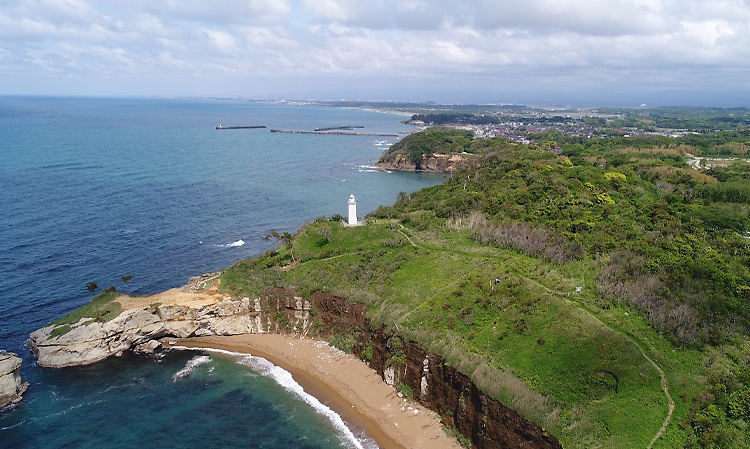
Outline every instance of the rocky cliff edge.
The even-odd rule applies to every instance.
[[[22,399],[22,395],[26,390],[28,383],[23,381],[20,376],[20,370],[22,362],[20,358],[14,353],[6,352],[0,353],[0,408],[4,407],[9,404],[18,402]]]
[[[40,366],[55,368],[91,364],[130,349],[151,352],[160,345],[155,340],[164,337],[215,336],[270,332],[304,337],[310,329],[310,302],[299,297],[269,297],[233,299],[219,294],[215,286],[210,289],[199,290],[188,286],[144,298],[135,298],[124,295],[114,300],[122,305],[122,312],[112,320],[103,323],[89,318],[82,318],[63,333],[63,326],[51,325],[31,333],[28,345],[36,355]],[[285,318],[279,321],[279,311],[283,311]]]
[[[393,158],[386,158],[385,154],[374,166],[378,167],[385,170],[400,171],[424,171],[446,173],[451,173],[460,167],[464,161],[464,157],[459,154],[455,154],[433,153],[431,156],[422,158],[419,162],[413,161],[408,155],[398,154]]]

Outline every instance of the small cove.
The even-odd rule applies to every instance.
[[[269,391],[248,369],[216,357],[176,383],[170,380],[195,354],[170,354],[161,362],[141,356],[127,355],[86,367],[52,370],[39,369],[24,344],[30,332],[90,301],[83,286],[93,280],[102,288],[112,285],[131,294],[151,294],[185,284],[189,277],[220,269],[242,258],[254,256],[272,245],[260,239],[272,229],[292,232],[305,221],[320,215],[345,214],[348,195],[353,192],[358,198],[360,215],[394,201],[399,191],[409,192],[442,182],[440,174],[384,173],[361,168],[376,161],[384,149],[383,138],[364,136],[326,136],[271,133],[268,129],[216,130],[217,125],[265,124],[270,128],[309,130],[355,123],[368,132],[395,133],[411,128],[398,123],[402,116],[363,111],[293,105],[211,100],[0,97],[0,133],[5,161],[0,167],[0,186],[4,193],[4,213],[0,218],[0,349],[16,352],[23,358],[22,376],[31,383],[23,403],[0,414],[0,439],[17,447],[111,447],[160,445],[164,447],[248,447],[251,441],[259,447],[339,447],[334,431],[323,435],[300,432],[293,424],[301,412],[298,405],[289,405],[290,415],[284,415],[275,406],[289,399],[283,389],[271,399],[257,397],[258,390]],[[131,274],[134,279],[125,285],[120,278]],[[268,423],[257,417],[275,417]]]

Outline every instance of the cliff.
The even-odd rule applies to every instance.
[[[305,336],[310,330],[309,315],[310,303],[298,297],[271,300],[267,297],[234,299],[220,295],[215,287],[209,290],[200,290],[187,286],[145,298],[133,298],[126,296],[117,298],[123,309],[117,317],[104,323],[85,317],[71,325],[67,332],[61,332],[64,326],[50,325],[31,333],[28,345],[36,355],[40,366],[54,368],[91,364],[129,349],[150,352],[159,346],[155,339],[168,336],[182,338],[191,336],[234,335],[249,333],[288,333],[281,323],[292,321],[299,327],[299,332],[288,332],[294,335]],[[290,312],[284,322],[279,319],[278,311]]]
[[[20,371],[22,360],[13,353],[4,352],[0,354],[0,408],[4,407],[9,404],[18,402],[22,399],[22,395],[26,390],[28,383],[23,381],[20,376]]]
[[[451,172],[457,169],[465,159],[466,154],[475,153],[473,131],[438,127],[411,134],[388,148],[382,155],[376,166],[387,170],[408,171],[418,171]]]
[[[387,333],[384,328],[372,329],[365,305],[323,292],[313,292],[308,300],[282,288],[267,289],[259,298],[231,299],[217,292],[218,280],[210,290],[203,290],[188,286],[145,298],[117,297],[124,310],[117,317],[103,324],[83,318],[62,335],[56,335],[58,326],[47,326],[31,334],[29,345],[37,355],[40,365],[46,367],[62,367],[93,363],[128,349],[150,352],[159,346],[156,338],[239,334],[248,333],[274,333],[302,337],[315,335],[327,338],[334,334],[355,333],[358,343],[353,350],[360,357],[364,351],[370,355],[369,364],[390,386],[406,385],[414,391],[413,398],[445,417],[444,424],[454,427],[479,449],[507,447],[542,448],[560,448],[559,442],[538,425],[521,417],[511,409],[481,392],[469,378],[448,365],[439,355],[427,353],[417,342],[405,342],[403,347],[399,338]]]
[[[459,168],[465,160],[460,154],[433,153],[430,157],[424,157],[416,163],[409,155],[398,154],[393,158],[383,155],[378,162],[374,165],[385,170],[402,171],[424,171],[448,173],[452,172]]]

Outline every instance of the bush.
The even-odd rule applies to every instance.
[[[709,229],[729,229],[741,232],[747,231],[750,227],[750,220],[746,211],[747,207],[724,203],[712,203],[714,204],[702,207],[693,213],[691,216],[698,219],[703,222],[705,227]]]

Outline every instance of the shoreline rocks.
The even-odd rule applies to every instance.
[[[158,347],[149,342],[164,337],[218,336],[273,332],[305,335],[311,326],[309,313],[310,302],[298,297],[272,300],[263,296],[257,299],[244,298],[240,300],[224,299],[212,304],[195,306],[171,304],[125,309],[115,318],[103,324],[86,317],[71,325],[69,331],[61,335],[55,335],[55,329],[61,326],[50,325],[31,333],[28,346],[35,354],[41,367],[58,368],[91,364],[130,349],[137,349],[143,352],[152,352]],[[290,313],[287,323],[294,323],[294,329],[291,333],[278,322],[279,310]]]
[[[417,162],[413,161],[410,157],[402,154],[398,154],[392,159],[387,159],[383,156],[374,166],[378,167],[385,170],[400,171],[423,171],[443,173],[451,173],[460,167],[464,163],[464,158],[459,154],[451,154],[453,155],[439,153],[436,153]]]
[[[8,352],[2,352],[0,355],[0,408],[4,407],[9,404],[16,403],[20,401],[29,384],[21,379],[20,374],[20,369],[23,361],[14,353]]]
[[[303,338],[314,335],[329,339],[332,334],[356,334],[355,355],[361,358],[366,346],[370,352],[368,365],[390,385],[405,384],[413,390],[411,398],[443,416],[452,416],[446,424],[455,428],[479,449],[490,449],[498,447],[522,447],[542,449],[556,449],[561,447],[555,437],[547,433],[540,425],[524,419],[511,409],[480,391],[467,375],[450,366],[438,354],[430,354],[417,343],[409,341],[401,343],[399,337],[385,333],[385,328],[373,329],[367,314],[367,306],[324,292],[313,292],[307,300],[281,287],[267,289],[258,299],[243,298],[239,299],[223,298],[209,304],[164,304],[127,308],[117,317],[106,323],[92,322],[92,318],[83,318],[66,333],[54,337],[54,324],[31,333],[29,345],[36,354],[40,366],[56,368],[89,364],[130,349],[144,353],[153,353],[161,348],[155,340],[165,337],[224,336],[254,333],[271,333]],[[392,360],[398,351],[391,338],[398,340],[403,360]]]

